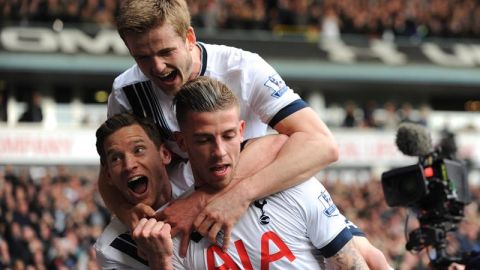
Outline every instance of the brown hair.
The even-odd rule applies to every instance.
[[[185,122],[186,114],[191,111],[196,112],[213,112],[226,109],[235,106],[239,108],[239,102],[236,96],[226,85],[221,82],[211,78],[203,76],[201,76],[184,84],[176,95],[173,102],[175,107],[177,120],[180,126]]]
[[[127,32],[144,33],[156,27],[161,26],[165,23],[170,23],[174,28],[177,34],[182,38],[186,38],[187,33],[190,26],[190,16],[187,4],[184,0],[122,0],[120,6],[120,11],[116,21],[118,31],[122,39]]]
[[[100,161],[102,165],[106,165],[106,154],[104,150],[104,144],[106,139],[115,132],[124,127],[130,126],[136,124],[140,125],[147,135],[158,148],[161,146],[162,142],[160,134],[158,129],[154,122],[150,119],[142,117],[137,116],[129,113],[121,113],[114,116],[108,119],[97,129],[96,134],[97,141],[96,142],[96,148],[98,153],[100,157]]]

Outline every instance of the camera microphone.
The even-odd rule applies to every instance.
[[[426,156],[432,152],[432,142],[431,138],[429,134],[424,127],[417,124],[409,123],[404,123],[399,126],[397,131],[396,138],[396,144],[399,150],[404,154],[410,156]]]

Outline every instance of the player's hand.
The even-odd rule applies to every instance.
[[[230,243],[232,229],[234,225],[246,211],[251,201],[245,200],[234,188],[212,199],[194,221],[194,226],[197,232],[208,238],[212,243],[216,243],[218,233],[223,229],[223,239],[222,246],[223,250],[227,250]]]
[[[146,218],[153,217],[155,213],[155,210],[149,206],[145,204],[141,203],[138,204],[133,206],[125,211],[122,211],[118,217],[121,221],[129,227],[132,232],[136,227],[141,218]]]
[[[456,263],[452,263],[452,264],[448,266],[448,270],[463,270],[465,269],[465,265],[463,265]]]
[[[171,269],[171,259],[173,255],[173,243],[170,232],[171,228],[169,224],[152,218],[148,219],[142,217],[133,231],[132,236],[135,241],[136,241],[139,253],[144,255],[148,261],[151,269]]]
[[[179,253],[180,257],[185,257],[188,247],[190,239],[190,235],[193,230],[193,222],[207,203],[207,200],[211,195],[201,190],[197,190],[187,197],[173,201],[168,207],[155,215],[157,219],[167,222],[172,228],[171,232],[172,238],[178,234],[182,235]]]

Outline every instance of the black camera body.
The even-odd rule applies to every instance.
[[[408,207],[422,209],[429,211],[433,209],[440,211],[445,210],[448,212],[448,205],[443,205],[448,202],[465,204],[469,203],[470,198],[468,188],[467,173],[465,165],[459,161],[443,158],[436,158],[437,154],[433,153],[429,156],[420,158],[420,162],[416,164],[387,171],[382,174],[382,185],[387,204],[391,207]]]
[[[464,206],[470,202],[470,195],[468,187],[467,172],[466,166],[460,161],[454,160],[443,154],[440,147],[426,154],[418,156],[419,160],[417,164],[390,170],[382,174],[382,186],[387,204],[391,207],[403,207],[414,210],[421,226],[409,233],[406,245],[407,250],[419,251],[427,247],[433,247],[434,255],[430,260],[435,269],[442,269],[454,262],[464,262],[464,257],[447,255],[446,248],[446,233],[457,229],[459,222],[464,218]],[[402,145],[399,145],[399,149],[408,149]],[[427,141],[421,136],[419,141]],[[408,141],[412,139],[407,137]]]

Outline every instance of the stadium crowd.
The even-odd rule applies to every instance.
[[[474,38],[480,35],[480,3],[475,0],[380,0],[376,1],[360,0],[188,0],[194,26],[210,29],[261,29],[266,30],[289,29],[295,31],[303,31],[310,30],[319,31],[323,28],[330,27],[338,28],[341,33],[356,34],[363,34],[371,36],[381,36],[387,32],[398,36],[419,37],[451,37]],[[0,4],[0,15],[2,23],[20,23],[44,22],[51,23],[56,20],[60,20],[65,23],[93,23],[105,26],[112,26],[119,7],[119,0],[18,0],[8,1],[2,0]]]
[[[30,172],[34,169],[28,167],[16,168],[7,165],[0,170],[0,269],[12,269],[16,270],[27,269],[96,269],[92,246],[109,220],[109,214],[102,205],[99,195],[96,191],[95,177],[85,172],[81,176],[70,172],[64,165],[49,169],[45,167],[39,167],[43,172],[37,177],[32,177]]]
[[[368,100],[361,104],[359,104],[353,100],[347,100],[341,109],[343,113],[344,117],[340,125],[341,127],[352,128],[379,128],[388,130],[398,128],[399,124],[405,122],[418,124],[424,126],[428,126],[428,119],[431,108],[426,104],[420,104],[418,107],[409,102],[405,102],[399,105],[392,101],[388,101],[382,104],[378,104],[375,100]]]
[[[97,172],[96,168],[80,169],[65,166],[51,167],[16,167],[8,166],[0,166],[0,269],[80,269],[97,269],[92,245],[108,221],[109,216],[100,199],[94,181]],[[413,255],[405,251],[404,227],[406,215],[405,209],[387,207],[380,184],[377,178],[368,181],[346,183],[340,179],[329,177],[328,181],[321,180],[334,196],[337,206],[356,224],[362,228],[372,242],[383,251],[395,269],[425,269],[428,259],[423,251],[420,256]],[[478,203],[480,199],[480,187],[471,187],[472,203],[466,207],[466,214],[457,232],[450,236],[449,252],[460,252],[472,250],[480,251],[480,211]],[[412,221],[408,223],[410,230],[418,225]]]

